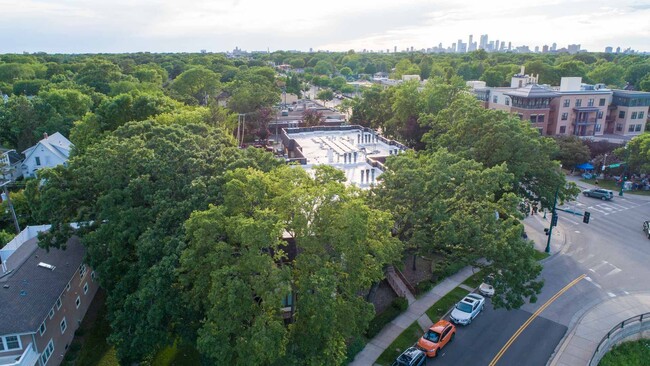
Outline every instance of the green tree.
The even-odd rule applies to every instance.
[[[536,279],[542,269],[534,257],[534,247],[522,239],[523,228],[519,220],[521,214],[517,211],[518,200],[514,194],[502,194],[511,189],[514,179],[504,163],[486,168],[480,163],[462,158],[445,150],[441,150],[416,153],[411,151],[393,157],[386,162],[387,169],[381,177],[381,182],[377,189],[377,205],[392,210],[396,234],[412,252],[413,256],[434,253],[445,257],[437,272],[450,265],[475,265],[477,259],[484,258],[490,263],[488,270],[498,274],[498,292],[492,303],[497,307],[518,308],[528,299],[535,301],[543,283]]]
[[[316,98],[320,100],[326,101],[324,102],[330,101],[333,99],[334,95],[331,89],[321,89],[317,94]]]
[[[420,75],[421,71],[419,67],[411,62],[409,59],[404,58],[397,63],[393,72],[391,75],[391,78],[396,79],[401,79],[403,75]]]
[[[624,79],[629,83],[635,86],[638,89],[642,89],[640,84],[642,80],[650,75],[650,61],[645,63],[633,65],[628,68],[625,73]]]
[[[627,143],[625,147],[616,149],[615,154],[623,158],[631,172],[646,174],[650,172],[650,133],[645,133],[635,137]]]
[[[186,71],[179,75],[171,84],[172,96],[179,100],[191,105],[200,105],[204,106],[208,104],[208,98],[217,96],[221,89],[220,76],[212,71],[201,66],[197,66]]]
[[[323,123],[324,121],[324,117],[322,113],[316,109],[307,109],[303,112],[302,116],[302,120],[304,124],[308,127],[317,126]]]
[[[587,75],[593,82],[598,83],[603,83],[609,86],[620,87],[624,84],[623,78],[625,74],[625,70],[624,68],[613,63],[606,62],[597,66],[591,71]]]
[[[351,68],[346,66],[346,67],[341,68],[339,72],[340,72],[340,74],[347,78],[348,77],[352,75],[352,70]]]
[[[110,61],[102,58],[93,58],[85,60],[85,61],[82,67],[76,75],[75,80],[77,83],[87,85],[91,87],[96,91],[107,95],[110,91],[110,83],[121,80],[123,76],[119,67]]]
[[[561,162],[563,166],[570,169],[574,169],[578,165],[589,161],[591,158],[589,147],[579,138],[575,136],[563,136],[556,139],[559,149],[553,156],[553,159]]]
[[[181,307],[182,297],[175,285],[180,255],[185,246],[183,224],[194,210],[205,210],[209,203],[217,203],[224,171],[241,166],[253,166],[267,169],[278,164],[272,157],[262,159],[258,149],[240,150],[234,147],[233,139],[221,129],[195,123],[164,125],[150,121],[128,123],[88,148],[86,153],[70,159],[68,168],[60,167],[44,172],[45,185],[39,189],[40,211],[53,226],[41,243],[60,248],[72,233],[67,223],[76,221],[89,223],[77,232],[86,247],[89,264],[97,271],[101,285],[107,290],[108,317],[112,330],[109,341],[116,346],[121,363],[128,364],[139,361],[164,346],[172,343],[190,321],[183,321],[187,311]]]
[[[43,137],[36,131],[40,124],[40,118],[31,101],[24,96],[11,96],[6,103],[0,103],[0,139],[3,145],[14,148],[18,151],[23,151],[34,144]]]

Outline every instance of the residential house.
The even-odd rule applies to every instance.
[[[22,166],[22,172],[24,177],[35,177],[37,169],[48,168],[67,163],[70,151],[73,145],[70,141],[58,132],[50,136],[44,133],[44,138],[35,145],[27,149],[23,153],[25,156]]]
[[[46,250],[38,247],[37,233],[49,229],[49,225],[27,227],[0,251],[1,270],[0,274],[0,366],[56,366],[60,364],[98,288],[97,278],[92,270],[83,263],[85,249],[76,237],[69,239],[66,250],[54,249]]]
[[[2,171],[2,181],[14,181],[22,176],[22,164],[23,160],[20,154],[19,154],[14,150],[0,148],[1,155],[0,156],[0,168]]]

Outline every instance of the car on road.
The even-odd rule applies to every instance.
[[[451,313],[450,318],[453,323],[458,324],[465,325],[469,325],[474,318],[483,310],[485,302],[485,297],[478,294],[473,293],[469,294],[459,302],[455,306]]]
[[[417,344],[418,348],[424,351],[428,357],[436,357],[441,349],[448,344],[452,342],[455,336],[456,330],[455,326],[446,320],[440,320],[429,328],[425,334],[420,338]]]
[[[409,347],[393,362],[392,366],[421,366],[426,364],[426,354],[421,350],[415,347]]]
[[[599,198],[603,200],[611,200],[614,196],[612,191],[611,190],[599,189],[595,188],[597,189],[591,189],[585,190],[582,192],[584,196],[588,197]]]
[[[650,239],[650,221],[644,221],[643,226],[643,231],[646,236]]]

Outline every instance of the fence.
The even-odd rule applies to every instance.
[[[632,317],[621,322],[611,329],[601,340],[596,348],[589,363],[589,366],[597,366],[604,355],[609,351],[612,346],[625,339],[643,332],[646,331],[650,331],[650,313],[645,313],[643,314]]]

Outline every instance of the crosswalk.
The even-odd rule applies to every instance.
[[[624,211],[648,204],[648,202],[635,202],[620,196],[609,201],[601,201],[593,200],[593,202],[584,202],[574,201],[561,208],[565,209],[581,211],[589,210],[606,216],[615,213]]]

